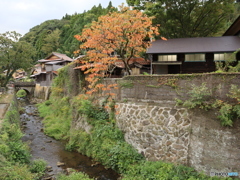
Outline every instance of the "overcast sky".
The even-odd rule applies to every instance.
[[[90,10],[94,5],[98,6],[100,3],[105,9],[110,1],[110,0],[0,0],[0,8],[1,6],[0,15],[0,33],[4,33],[8,31],[15,31],[23,35],[27,33],[34,26],[38,25],[47,20],[56,19],[61,19],[66,13],[70,15],[74,14],[75,12],[79,13],[83,13],[84,10]],[[117,7],[123,3],[126,5],[126,0],[111,0],[111,1],[113,6]]]

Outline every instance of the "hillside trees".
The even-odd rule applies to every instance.
[[[73,52],[79,48],[80,42],[75,39],[74,36],[74,35],[78,34],[82,34],[81,33],[85,25],[90,26],[92,21],[96,21],[100,15],[101,16],[107,14],[107,13],[112,11],[116,11],[118,9],[113,7],[111,1],[110,1],[108,6],[106,7],[108,8],[103,8],[100,3],[98,6],[93,6],[91,10],[84,12],[80,14],[75,14],[71,16],[69,23],[65,25],[62,29],[62,32],[60,36],[60,49],[61,53],[65,53],[66,54],[70,57],[74,56]]]
[[[85,25],[90,25],[92,21],[97,20],[98,17],[112,11],[116,11],[117,9],[113,7],[111,1],[110,1],[108,6],[105,8],[103,8],[100,3],[98,6],[93,6],[91,10],[80,13],[76,13],[72,15],[66,14],[61,20],[55,19],[46,21],[41,24],[34,27],[26,34],[21,39],[26,41],[30,43],[35,47],[37,51],[36,60],[41,59],[47,56],[52,52],[56,51],[68,55],[69,57],[73,57],[73,52],[80,46],[80,42],[75,39],[74,35],[81,33]]]
[[[59,48],[60,43],[59,42],[61,31],[59,29],[55,29],[55,30],[49,32],[43,40],[43,46],[41,47],[41,51],[46,54],[48,54],[55,51]]]
[[[12,32],[8,32],[0,34],[0,70],[1,78],[0,85],[2,86],[6,86],[6,85],[16,70],[22,68],[26,70],[32,66],[33,58],[36,52],[33,46],[25,41],[18,41],[21,36],[20,34],[14,31]]]
[[[97,84],[101,78],[103,78],[107,72],[118,58],[124,63],[126,72],[131,75],[129,64],[130,59],[133,57],[137,57],[148,48],[150,44],[150,40],[156,35],[158,35],[158,28],[153,26],[152,25],[152,18],[148,17],[140,11],[136,10],[131,10],[127,7],[121,6],[119,12],[112,12],[107,15],[99,17],[98,21],[94,21],[91,26],[84,28],[81,35],[76,35],[75,38],[84,43],[79,47],[82,52],[86,51],[86,57],[81,60],[82,65],[79,67],[83,70],[85,70],[85,74],[89,74],[86,79],[89,83],[89,92],[90,94],[99,90],[100,89],[107,89],[101,84]],[[118,57],[113,55],[114,53],[118,55]]]
[[[234,8],[234,0],[208,0],[204,1],[194,0],[152,0],[148,1],[142,0],[127,0],[128,4],[135,7],[135,8],[144,10],[147,15],[156,17],[153,23],[156,24],[161,24],[160,30],[163,37],[172,38],[197,37],[213,36],[224,28],[226,29],[225,25],[233,12]]]
[[[54,19],[56,20],[50,20],[46,21],[41,24],[34,27],[26,34],[20,39],[30,43],[36,48],[37,52],[36,56],[36,60],[41,59],[45,57],[53,51],[57,51],[56,44],[59,42],[53,43],[51,44],[49,39],[48,41],[48,37],[53,36],[57,29],[61,30],[63,26],[67,24],[69,22],[66,20],[60,20]],[[47,45],[45,44],[49,42],[49,44]]]

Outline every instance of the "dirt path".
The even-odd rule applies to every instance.
[[[10,92],[6,92],[5,94],[0,93],[0,127],[1,129],[1,125],[3,121],[5,115],[11,102],[13,99],[13,95],[12,91],[8,91]]]

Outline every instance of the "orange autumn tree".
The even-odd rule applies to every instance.
[[[86,51],[86,56],[81,62],[82,65],[78,68],[85,71],[85,74],[88,74],[85,79],[89,82],[88,91],[89,95],[100,90],[98,89],[108,90],[114,87],[113,85],[106,87],[102,84],[97,83],[107,74],[105,73],[113,67],[115,60],[120,60],[124,63],[126,72],[131,73],[129,65],[129,62],[132,57],[137,57],[149,47],[151,42],[150,40],[154,38],[154,36],[158,35],[158,27],[152,27],[152,17],[148,17],[139,10],[132,10],[128,7],[124,7],[123,4],[118,12],[112,12],[104,16],[99,17],[97,22],[95,21],[92,22],[91,26],[84,29],[83,30],[81,35],[75,35],[75,38],[84,43],[80,46],[80,50]],[[117,54],[119,56],[114,56],[113,54]]]

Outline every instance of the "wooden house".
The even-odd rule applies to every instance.
[[[150,67],[151,63],[150,60],[147,60],[143,58],[131,58],[128,63],[131,70],[131,75],[137,75],[145,73],[150,73]],[[106,76],[110,78],[121,78],[126,75],[128,75],[128,74],[125,70],[125,65],[124,63],[120,58],[113,63],[106,73]],[[76,59],[79,62],[79,66],[73,69],[80,70],[81,68],[81,58],[82,58],[85,56],[81,56]]]
[[[27,76],[27,72],[26,71],[22,69],[18,69],[18,71],[17,69],[15,73],[14,71],[14,74],[11,76],[16,80],[21,80],[26,78]]]
[[[131,58],[128,64],[131,70],[131,75],[137,75],[145,73],[150,73],[150,67],[151,63],[150,60],[147,60],[143,58]],[[118,59],[120,60],[115,61],[114,66],[114,70],[109,76],[109,77],[116,78],[120,78],[126,75],[128,75],[126,71],[125,70],[125,65],[122,60]]]
[[[216,70],[215,62],[220,61],[224,61],[232,57],[232,60],[236,60],[236,64],[240,59],[240,52],[233,56],[232,53],[240,48],[240,15],[233,24],[229,28],[221,37],[207,37],[185,38],[180,38],[164,40],[155,40],[147,51],[148,56],[151,61],[151,74],[167,74],[190,73],[197,73],[212,72]]]
[[[31,76],[33,78],[35,78],[36,83],[40,84],[42,86],[51,86],[53,78],[57,75],[57,70],[61,68],[69,63],[73,62],[73,59],[70,58],[64,54],[53,52],[53,53],[44,59],[38,60],[39,64],[35,66],[35,68]]]

